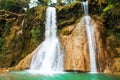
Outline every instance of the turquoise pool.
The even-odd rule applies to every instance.
[[[0,80],[120,80],[120,75],[112,75],[108,74],[96,73],[95,74],[89,73],[81,73],[73,72],[59,73],[51,75],[47,75],[37,74],[32,74],[25,71],[11,71],[13,72],[5,73],[1,73],[0,76]]]

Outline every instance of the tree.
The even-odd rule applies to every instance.
[[[23,13],[24,11],[23,7],[28,7],[28,2],[31,0],[0,0],[0,9],[3,10],[1,9],[7,10],[13,12],[19,13]]]

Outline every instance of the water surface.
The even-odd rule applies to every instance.
[[[13,72],[5,73],[1,73],[0,76],[0,80],[120,80],[120,75],[112,75],[108,74],[96,73],[95,74],[89,73],[81,73],[73,72],[59,73],[50,75],[36,74],[32,74],[25,71],[11,71]]]

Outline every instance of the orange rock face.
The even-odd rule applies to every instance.
[[[63,46],[65,53],[65,65],[64,63],[65,70],[71,70],[86,71],[90,71],[90,63],[89,52],[87,36],[86,32],[86,28],[84,22],[85,21],[80,21],[79,23],[74,25],[68,26],[62,29],[60,34],[61,42]],[[112,55],[108,54],[107,46],[106,48],[106,43],[103,42],[102,34],[104,33],[104,29],[101,22],[97,20],[92,19],[92,21],[91,21],[93,26],[91,27],[94,27],[95,38],[96,44],[95,42],[96,48],[96,60],[97,70],[100,71],[104,71],[105,68],[111,65],[111,56]]]
[[[65,66],[64,64],[65,70],[76,70],[83,71],[87,71],[89,70],[89,57],[87,45],[88,45],[87,40],[85,27],[83,23],[82,22],[80,23],[76,24],[78,25],[73,25],[63,28],[63,30],[62,30],[60,35],[61,41],[62,44],[65,50],[65,59],[64,57],[65,61]],[[88,66],[86,66],[87,64]]]

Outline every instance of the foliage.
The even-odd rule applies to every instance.
[[[39,35],[38,34],[40,33],[39,29],[34,30],[34,29],[31,30],[32,36],[32,42],[34,43],[38,41],[39,39]],[[37,26],[37,28],[38,28],[38,27]]]
[[[0,38],[0,50],[1,48],[5,42],[4,38]]]
[[[23,7],[28,7],[28,2],[29,4],[30,0],[18,0],[16,1],[20,3],[19,4]]]
[[[26,0],[0,0],[0,9],[4,9],[12,12],[21,13],[22,12],[23,13],[24,12],[23,7],[27,7],[28,5],[29,0],[24,1]]]
[[[120,46],[120,4],[119,0],[107,0],[107,6],[104,10],[103,8],[103,12],[102,14],[104,21],[103,22],[106,28],[106,32],[107,36],[113,35],[114,37],[114,41],[111,41],[112,47],[115,48],[119,48]]]
[[[5,24],[5,29],[4,27],[5,32],[4,33],[4,37],[8,35],[9,35],[10,29],[10,28],[12,25],[12,21],[7,21]]]
[[[113,8],[113,5],[111,4],[109,5],[102,11],[106,12]]]

